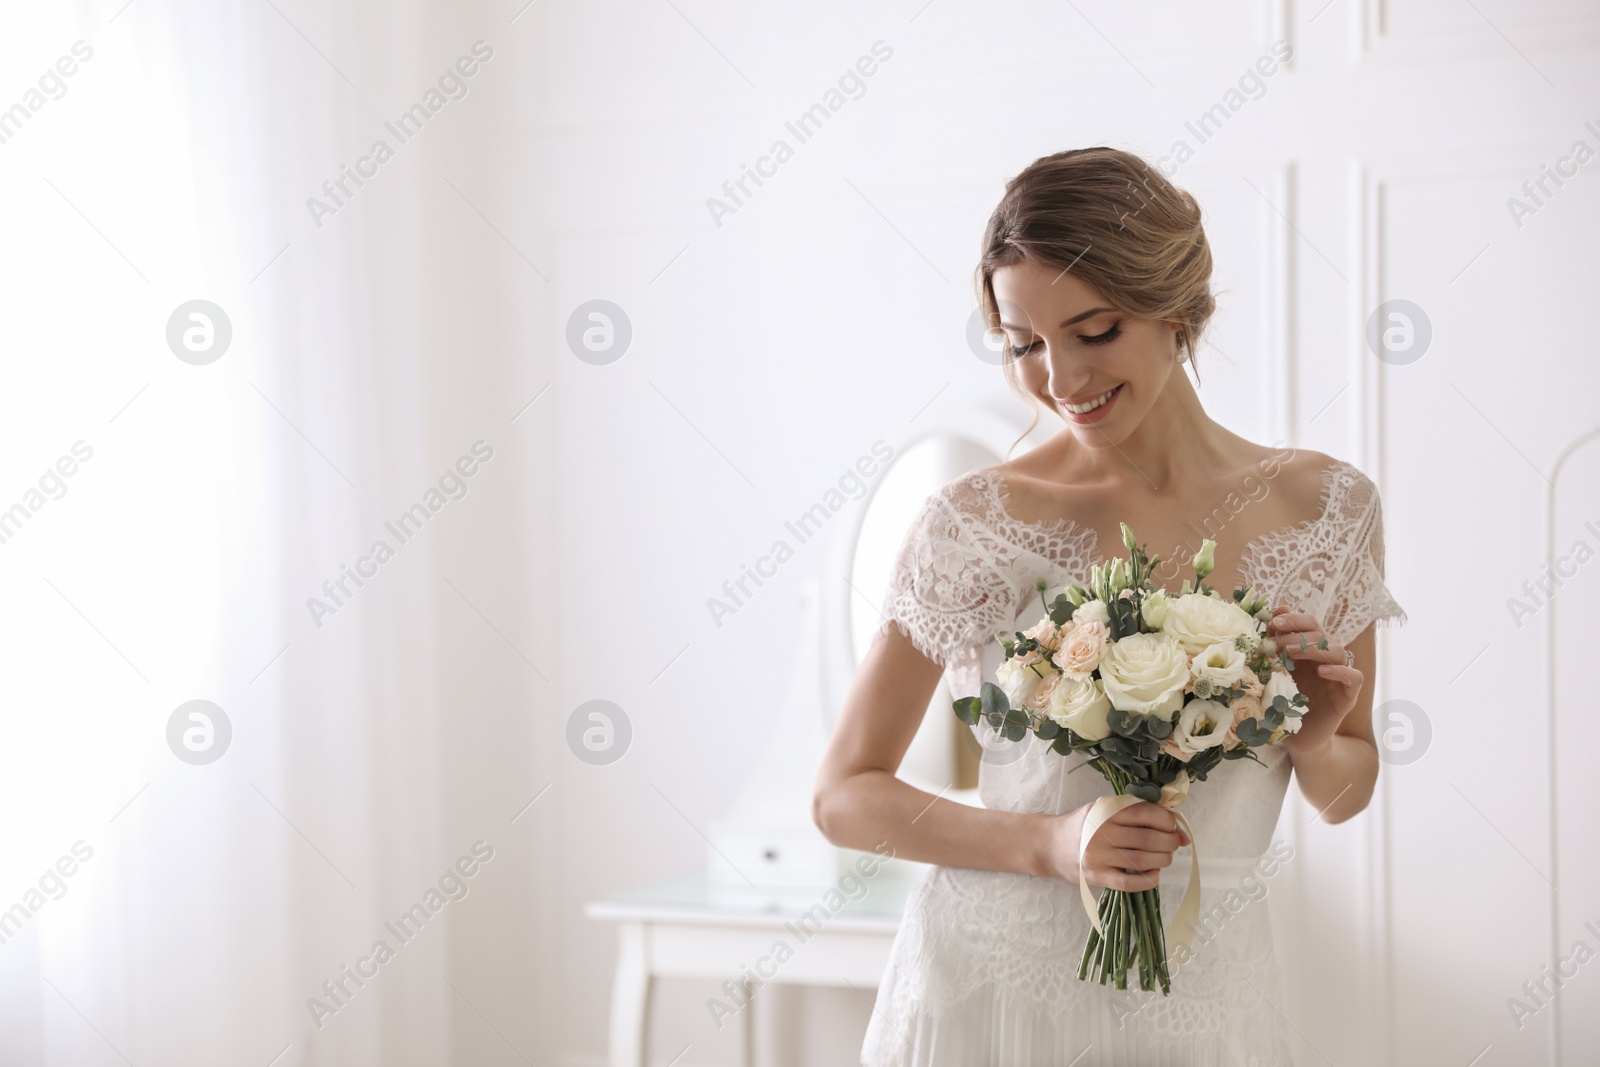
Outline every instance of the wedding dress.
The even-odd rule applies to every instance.
[[[1171,994],[1139,991],[1136,967],[1125,990],[1076,977],[1090,925],[1075,882],[1023,874],[934,865],[913,888],[881,982],[861,1055],[864,1067],[1282,1067],[1293,1062],[1265,898],[1293,847],[1272,840],[1292,769],[1283,749],[1259,748],[1261,761],[1225,761],[1192,789],[1183,808],[1200,851],[1201,918],[1189,959],[1180,967],[1173,960]],[[905,539],[884,604],[885,627],[896,623],[919,650],[944,667],[953,697],[976,695],[1000,663],[1002,651],[994,636],[1029,628],[1044,612],[1034,583],[1042,577],[1052,596],[1070,580],[1087,584],[1091,564],[1124,548],[1099,549],[1094,531],[1065,518],[1045,525],[1012,517],[1003,476],[991,469],[972,472],[931,493]],[[1374,485],[1359,469],[1338,461],[1324,469],[1320,515],[1256,538],[1243,553],[1237,582],[1320,619],[1331,638],[1345,644],[1376,620],[1407,621],[1384,585],[1381,505]],[[985,808],[1063,814],[1113,791],[1105,779],[1076,753],[1064,757],[1030,734],[1012,744],[982,725],[972,728],[985,746],[978,791]],[[1186,886],[1192,847],[1177,849],[1160,882],[1163,926],[1169,925]],[[1214,584],[1227,595],[1236,585],[1219,575]]]

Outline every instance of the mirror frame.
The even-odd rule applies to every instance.
[[[924,412],[923,421],[896,441],[894,457],[867,494],[850,504],[842,522],[836,525],[821,586],[822,659],[825,729],[830,733],[857,666],[851,624],[852,575],[862,525],[882,483],[896,461],[922,443],[938,437],[963,438],[984,447],[1003,462],[1006,451],[1027,427],[1027,409],[1014,406],[1004,412],[990,403],[953,410],[938,417]],[[1042,421],[1019,447],[1025,451],[1051,435]],[[869,591],[881,598],[885,589]]]

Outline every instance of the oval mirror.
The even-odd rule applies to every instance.
[[[833,563],[830,604],[824,619],[830,671],[828,729],[851,678],[882,624],[881,608],[904,540],[927,498],[942,486],[971,471],[995,465],[1027,425],[1011,417],[968,410],[958,426],[930,428],[900,447],[870,494],[863,500],[855,522],[845,527]],[[905,781],[932,793],[964,792],[976,768],[975,740],[964,755],[962,733],[971,734],[950,711],[951,696],[942,680],[898,772]]]

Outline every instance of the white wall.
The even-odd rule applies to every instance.
[[[1577,756],[1552,789],[1542,626],[1515,626],[1506,604],[1544,559],[1542,512],[1559,451],[1599,423],[1597,376],[1585,311],[1599,274],[1592,252],[1600,194],[1591,163],[1519,229],[1505,201],[1581,138],[1600,150],[1594,5],[1483,3],[1144,5],[1139,16],[1114,4],[969,6],[938,1],[872,9],[841,5],[776,12],[721,4],[539,6],[550,61],[526,158],[540,178],[529,204],[550,236],[556,311],[600,295],[628,309],[635,348],[610,368],[559,358],[553,402],[561,423],[562,663],[582,662],[585,641],[644,585],[658,615],[636,657],[604,681],[568,676],[558,706],[605,694],[629,710],[638,731],[623,774],[568,765],[557,780],[572,874],[562,882],[570,1054],[599,1053],[612,934],[576,920],[587,897],[697,868],[706,846],[663,795],[698,824],[720,814],[761,742],[742,700],[769,684],[762,652],[792,637],[798,584],[822,559],[804,554],[718,629],[702,604],[876,437],[897,441],[920,408],[1011,403],[996,372],[971,356],[962,340],[980,228],[1007,177],[1043,153],[1100,142],[1165,157],[1181,139],[1193,150],[1174,177],[1203,201],[1223,294],[1214,346],[1200,356],[1208,406],[1238,431],[1346,457],[1379,479],[1388,512],[1390,582],[1412,625],[1379,637],[1387,665],[1375,698],[1420,704],[1434,732],[1423,759],[1386,766],[1378,801],[1356,821],[1326,827],[1294,793],[1279,830],[1302,856],[1272,896],[1300,1061],[1442,1063],[1540,1062],[1553,1054],[1554,1008],[1516,1028],[1506,1001],[1581,936],[1593,836]],[[737,211],[717,224],[705,202],[762,153],[878,39],[894,56]],[[733,1062],[703,1016],[704,988],[681,981],[661,993],[654,1062]],[[1410,366],[1382,365],[1362,341],[1368,314],[1395,297],[1418,302],[1432,322],[1432,348]],[[1563,553],[1600,508],[1592,446],[1561,474],[1556,542]],[[1600,1042],[1588,1027],[1600,986],[1586,971],[1558,997],[1569,1064]],[[1581,662],[1586,612],[1572,608],[1598,580],[1586,569],[1565,589],[1568,663]],[[858,1034],[867,1008],[850,992],[813,998],[812,1012]],[[1293,62],[1238,95],[1239,77],[1280,39],[1293,45]],[[1231,109],[1221,130],[1202,142],[1188,125],[1216,103]],[[1515,741],[1477,740],[1517,707]],[[1562,912],[1552,914],[1552,844],[1561,847]],[[1566,740],[1576,737],[1577,688],[1565,696]],[[1515,663],[1513,689],[1492,672]]]
[[[1589,161],[1517,226],[1506,201],[1581,140],[1600,150],[1600,21],[1593,3],[1431,2],[1052,4],[756,7],[712,2],[226,4],[114,2],[10,10],[0,18],[0,108],[17,101],[78,38],[96,55],[0,149],[7,220],[0,507],[12,504],[80,437],[96,455],[0,549],[0,640],[12,698],[0,706],[0,908],[15,902],[80,837],[96,852],[0,951],[0,1060],[35,1063],[596,1064],[603,1056],[615,931],[582,915],[588,899],[704,867],[704,827],[732,804],[763,745],[762,707],[780,704],[803,580],[820,575],[827,545],[813,541],[720,627],[706,604],[879,438],[898,445],[926,418],[1016,403],[964,341],[980,229],[1009,175],[1059,148],[1107,143],[1161,158],[1181,139],[1195,150],[1174,177],[1203,201],[1223,290],[1214,346],[1200,354],[1206,403],[1233,428],[1351,459],[1379,480],[1387,509],[1389,580],[1412,625],[1383,635],[1377,698],[1421,705],[1433,732],[1421,759],[1387,765],[1373,808],[1342,826],[1319,825],[1293,793],[1279,830],[1299,851],[1271,897],[1300,1062],[1579,1063],[1599,1044],[1600,977],[1588,965],[1519,1030],[1507,1002],[1581,940],[1600,949],[1593,793],[1581,749],[1597,564],[1578,564],[1555,604],[1518,620],[1507,602],[1600,524],[1599,376],[1587,310],[1599,285],[1600,162]],[[460,900],[319,1029],[305,1003],[478,838],[496,849]],[[497,450],[472,485],[321,629],[305,602],[479,438]],[[478,38],[497,50],[470,87],[320,228],[305,203]],[[881,40],[893,52],[835,116],[720,226],[706,205]],[[674,980],[657,997],[652,1062],[735,1062],[733,1031],[715,1032],[703,1005],[714,985]],[[850,1063],[870,1008],[849,991],[803,998],[793,1048],[805,1062]],[[179,363],[162,336],[172,308],[202,295],[229,309],[234,347],[206,368]],[[225,706],[236,732],[226,757],[202,768],[178,762],[164,736],[173,708],[199,696]],[[589,767],[566,749],[567,717],[591,698],[623,706],[635,735],[621,762]],[[1381,364],[1362,341],[1373,308],[1399,297],[1426,310],[1433,344],[1414,364]],[[568,316],[593,298],[621,305],[634,334],[622,359],[595,366],[566,348]],[[1281,39],[1295,53],[1203,143],[1187,128]]]

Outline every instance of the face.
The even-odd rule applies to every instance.
[[[1078,276],[1051,266],[1025,262],[995,270],[991,282],[1006,339],[1005,355],[1023,386],[1051,411],[1056,411],[1086,446],[1098,448],[1116,444],[1132,433],[1159,399],[1171,375],[1178,371],[1176,336],[1177,324],[1138,318],[1116,309]]]

